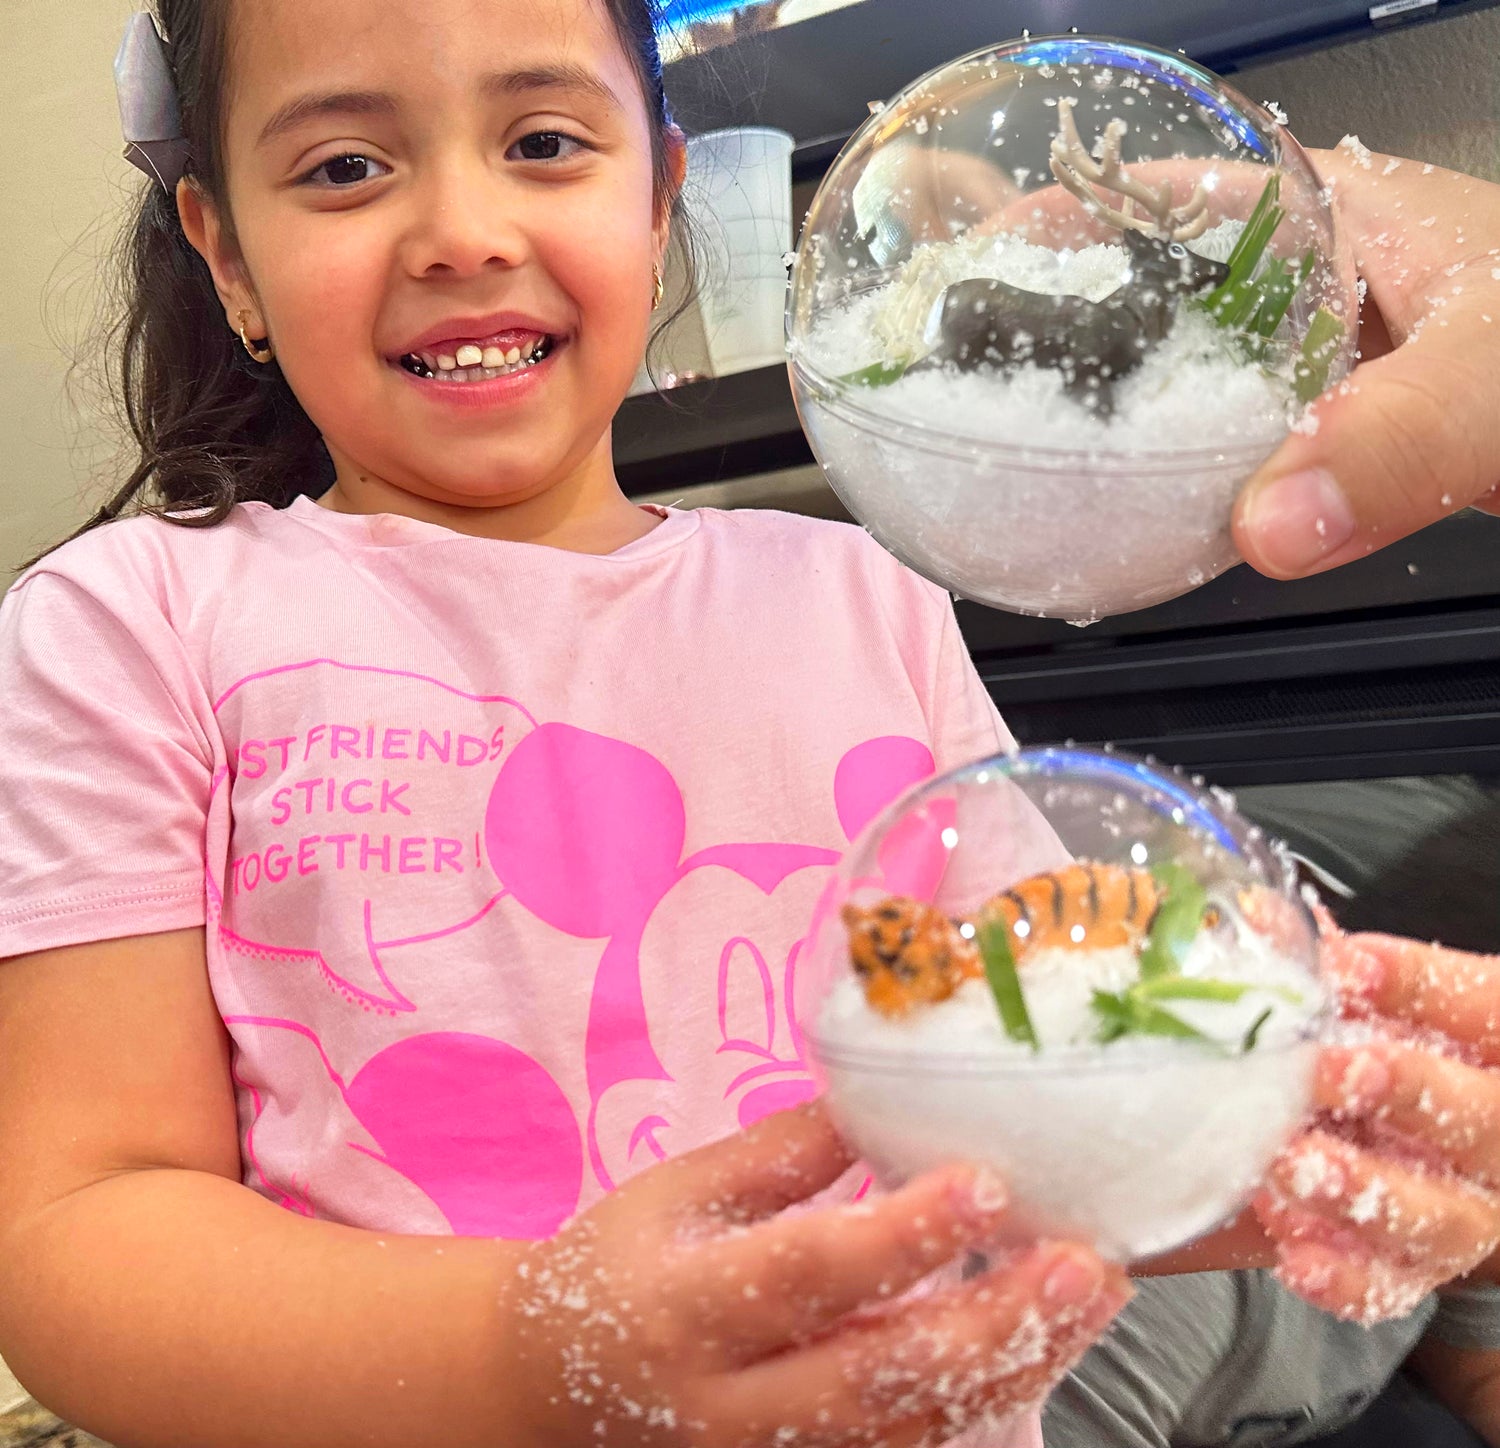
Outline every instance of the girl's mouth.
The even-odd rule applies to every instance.
[[[508,346],[465,344],[451,353],[423,351],[405,353],[398,358],[398,365],[413,376],[447,385],[465,385],[521,373],[545,360],[557,346],[558,338],[545,333]]]

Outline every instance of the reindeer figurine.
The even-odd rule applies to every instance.
[[[974,279],[955,283],[943,292],[938,313],[937,346],[916,366],[923,368],[952,365],[965,372],[987,367],[1006,369],[1028,362],[1060,371],[1069,394],[1105,417],[1113,413],[1113,386],[1136,369],[1169,332],[1179,299],[1204,294],[1226,279],[1228,267],[1193,254],[1183,243],[1202,234],[1208,227],[1207,191],[1201,184],[1186,204],[1174,208],[1170,181],[1155,189],[1126,173],[1120,157],[1127,124],[1123,119],[1112,120],[1103,134],[1097,161],[1083,145],[1073,117],[1074,98],[1059,99],[1060,129],[1051,146],[1051,173],[1092,215],[1118,229],[1131,258],[1130,275],[1118,290],[1099,303],[1077,296],[1030,292],[995,279]],[[1125,198],[1120,208],[1111,207],[1094,188]]]

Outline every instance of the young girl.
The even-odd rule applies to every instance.
[[[98,523],[153,495],[167,511],[90,530],[24,576],[3,607],[0,734],[0,1046],[0,1350],[39,1399],[124,1448],[466,1444],[816,1445],[1036,1441],[1030,1406],[1103,1329],[1129,1294],[1122,1276],[1080,1247],[1043,1244],[964,1284],[931,1288],[930,1275],[993,1235],[1004,1187],[958,1166],[882,1199],[847,1205],[849,1156],[815,1105],[790,1011],[799,942],[830,864],[867,821],[911,781],[1010,743],[969,663],[945,595],[902,570],[858,531],[776,515],[640,510],[612,476],[609,425],[641,358],[684,158],[668,122],[647,0],[167,0],[160,8],[185,142],[147,136],[158,173],[133,238],[124,381],[143,460]],[[1356,1255],[1319,1239],[1322,1291],[1357,1283]],[[1331,1195],[1283,1207],[1288,1231],[1342,1205]]]
[[[833,1186],[852,1163],[818,1111],[788,1009],[798,945],[831,862],[879,808],[916,778],[1008,745],[941,592],[902,570],[860,531],[776,515],[641,510],[615,484],[609,430],[645,345],[685,149],[668,122],[646,0],[169,0],[161,15],[187,142],[187,180],[147,196],[133,242],[126,378],[144,458],[106,518],[151,487],[173,511],[89,530],[24,577],[5,603],[0,956],[0,1085],[2,1352],[46,1404],[122,1446],[931,1442],[1035,1402],[1124,1302],[1125,1280],[1079,1247],[1041,1246],[1002,1271],[878,1314],[881,1304],[985,1239],[1005,1203],[999,1185],[955,1168],[877,1203],[780,1212]]]

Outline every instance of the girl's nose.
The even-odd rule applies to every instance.
[[[521,199],[488,165],[477,159],[470,161],[451,161],[431,172],[425,184],[412,191],[413,213],[403,245],[403,263],[412,276],[446,274],[455,278],[473,276],[489,268],[514,268],[531,254]]]

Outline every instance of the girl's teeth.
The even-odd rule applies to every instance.
[[[408,354],[415,363],[419,361],[433,380],[456,384],[488,380],[520,370],[542,360],[546,356],[543,337],[519,346],[505,349],[495,346],[480,348],[472,343],[455,349],[455,354]]]

